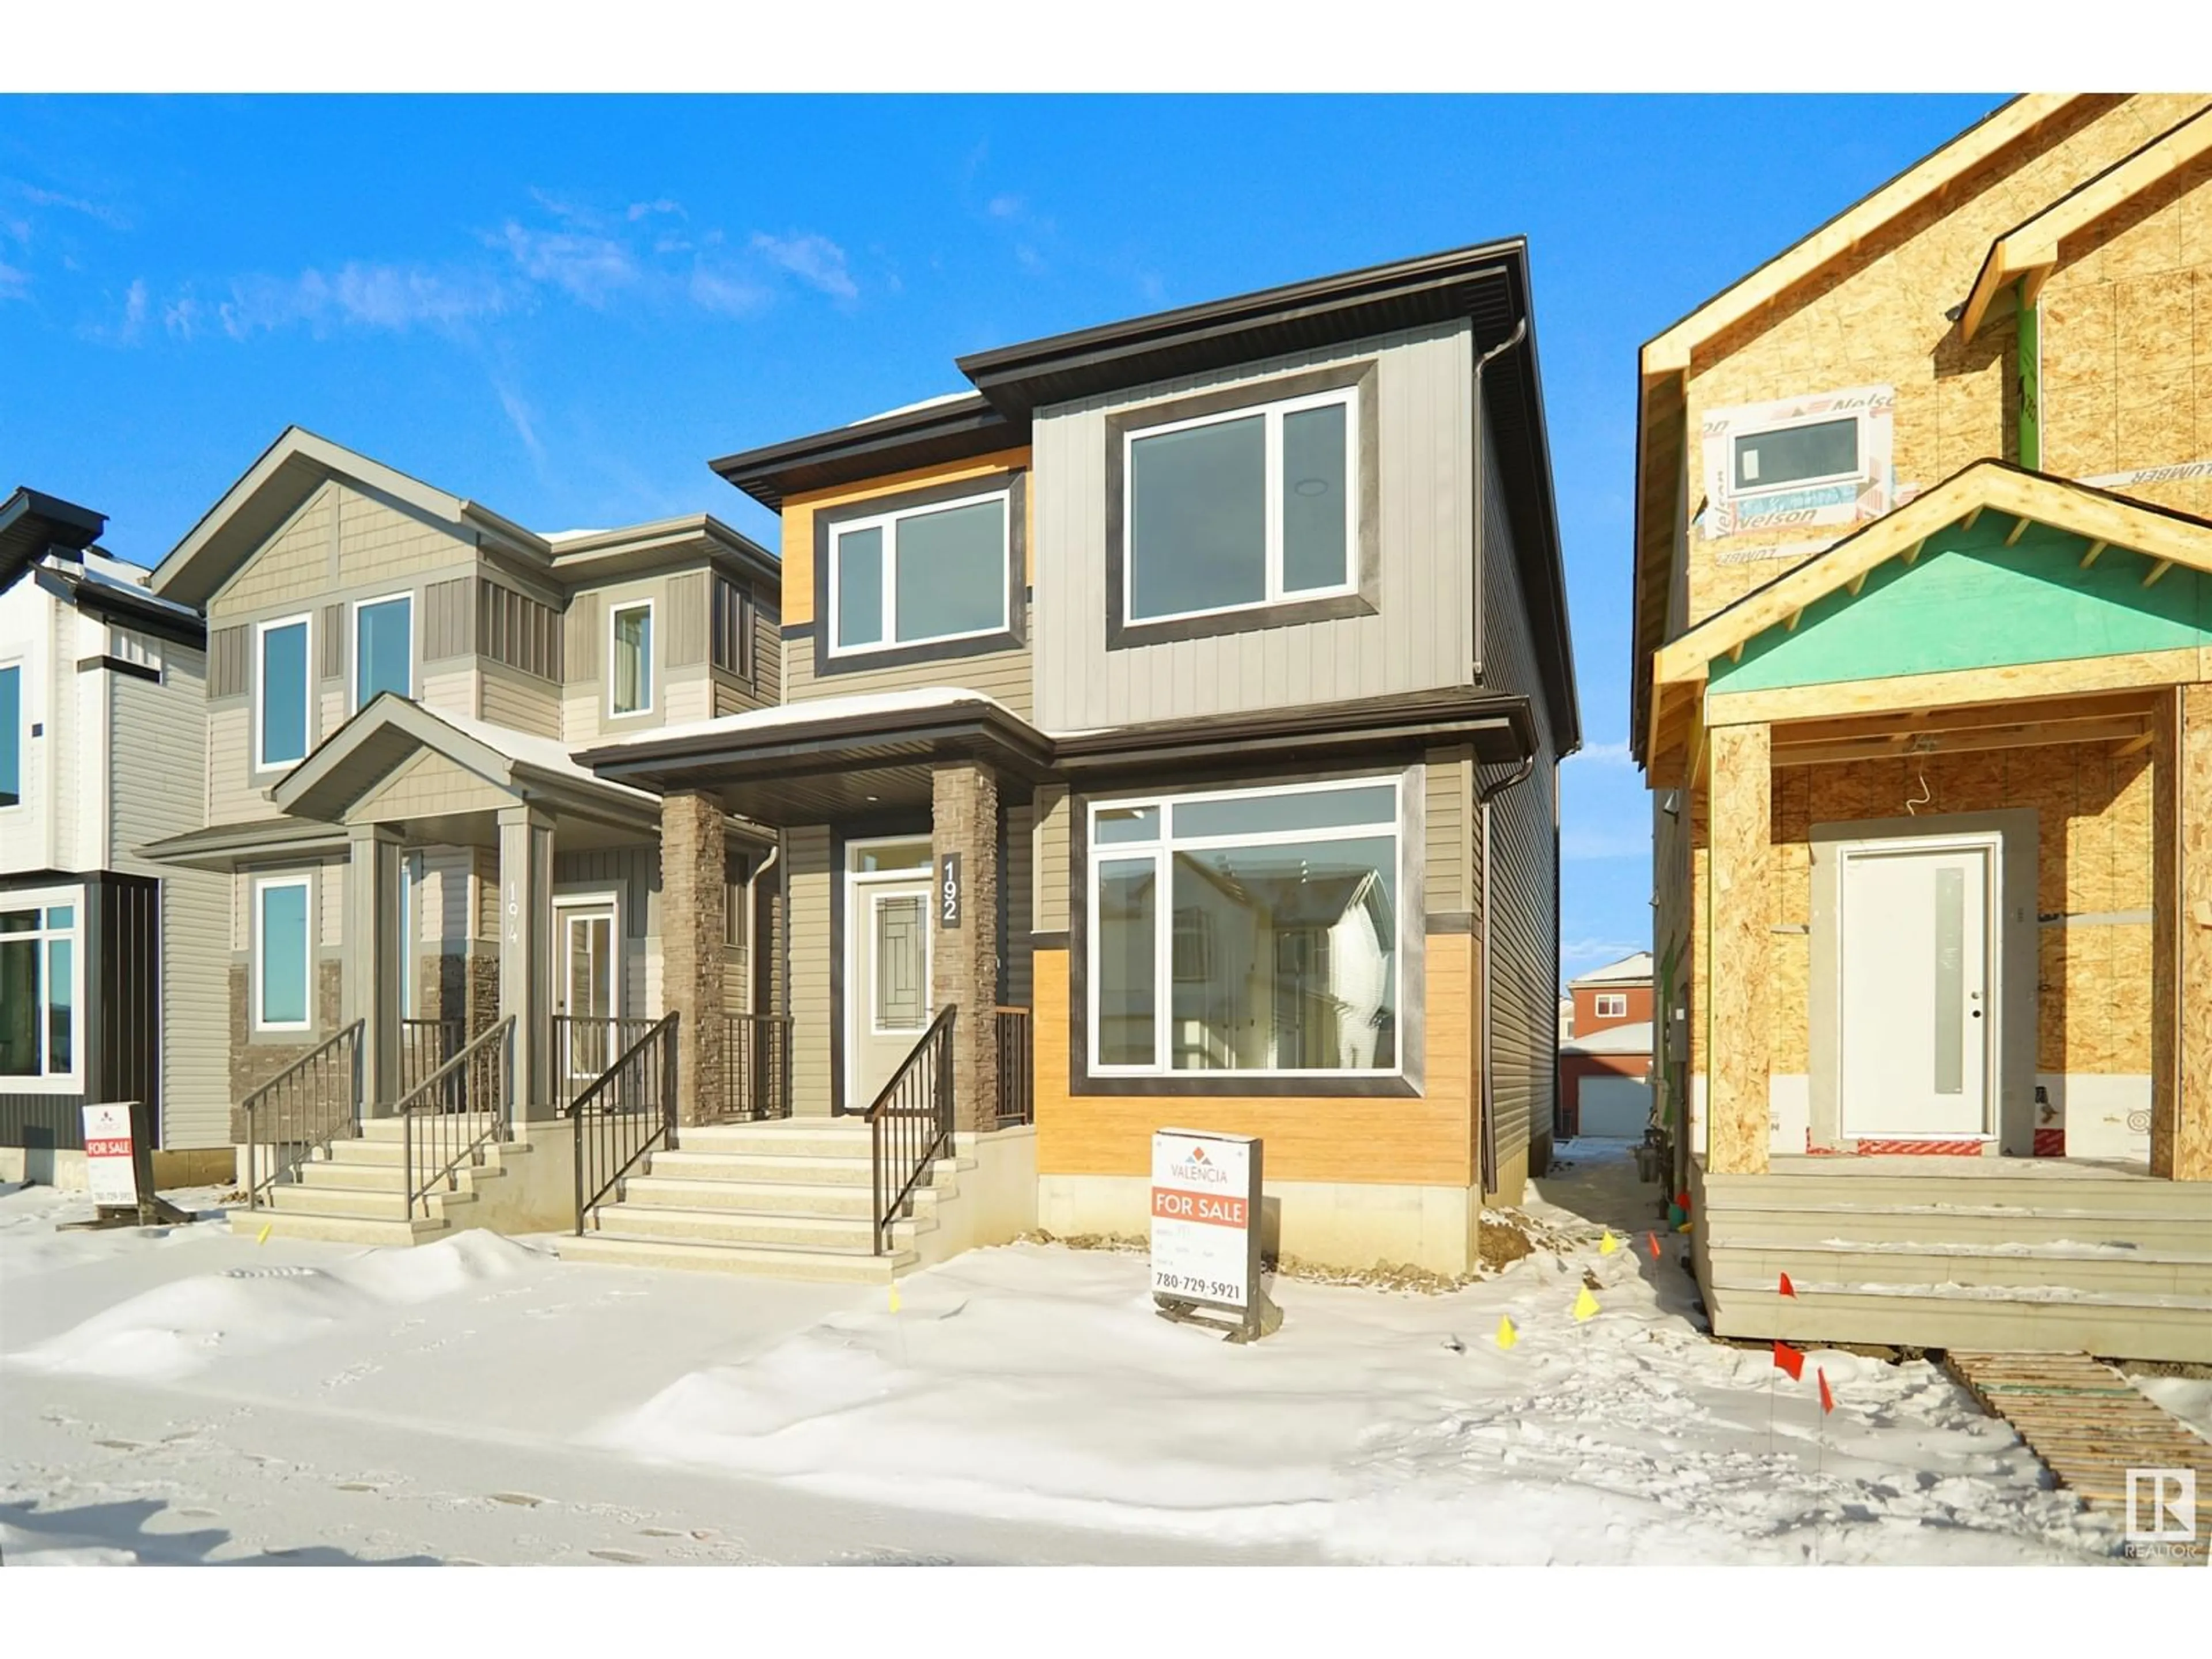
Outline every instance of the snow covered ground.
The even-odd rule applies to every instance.
[[[2045,1481],[2033,1456],[1935,1370],[1820,1352],[1792,1384],[1759,1352],[1715,1344],[1695,1331],[1675,1242],[1650,1255],[1632,1173],[1617,1149],[1583,1142],[1531,1212],[1571,1240],[1462,1291],[1433,1297],[1278,1279],[1282,1330],[1248,1348],[1153,1316],[1141,1256],[1030,1244],[973,1253],[902,1284],[896,1311],[884,1293],[556,1262],[543,1242],[467,1233],[407,1253],[236,1237],[213,1222],[151,1232],[55,1233],[86,1204],[38,1188],[0,1194],[0,1550],[7,1559],[382,1561],[1855,1562],[2049,1563],[2112,1559],[2118,1534]],[[1821,1419],[1814,1367],[1825,1368],[1838,1407]],[[1602,1222],[1620,1226],[1632,1248],[1600,1254]],[[1579,1323],[1570,1310],[1589,1281],[1601,1311]],[[2180,1408],[2205,1384],[2167,1378]]]

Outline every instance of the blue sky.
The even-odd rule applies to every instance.
[[[376,99],[0,100],[0,489],[25,483],[106,512],[112,551],[155,562],[287,423],[297,422],[545,531],[601,526],[703,509],[768,540],[770,519],[706,470],[706,459],[961,387],[956,354],[1513,233],[1528,235],[1588,753],[1565,768],[1562,939],[1569,974],[1649,943],[1648,806],[1626,749],[1635,353],[1639,343],[1996,106],[1996,95],[1868,97]]]

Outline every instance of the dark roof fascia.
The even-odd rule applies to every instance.
[[[761,734],[768,741],[747,741],[745,733],[693,733],[663,742],[606,747],[578,754],[577,759],[605,777],[643,787],[665,787],[663,780],[691,778],[702,769],[719,765],[757,774],[782,763],[817,761],[861,747],[895,743],[951,753],[979,753],[1006,765],[1033,783],[1053,777],[1050,742],[1028,726],[988,706],[968,711],[941,707],[883,714],[848,715],[780,726]]]
[[[948,464],[1026,445],[1030,440],[1028,417],[1009,419],[980,395],[904,411],[727,456],[708,463],[713,471],[771,511],[780,512],[787,497],[923,467]]]
[[[75,572],[42,568],[34,578],[40,587],[87,615],[102,620],[119,623],[130,629],[196,649],[205,650],[206,628],[204,617],[184,614],[172,603],[163,603],[116,584],[87,580]]]
[[[76,556],[96,542],[106,526],[105,514],[20,485],[0,506],[0,590],[3,590],[51,550]]]
[[[1421,747],[1473,742],[1485,764],[1513,764],[1533,755],[1539,746],[1533,708],[1527,696],[1505,693],[1451,694],[1372,699],[1249,714],[1182,719],[1063,737],[1054,744],[1056,768],[1071,780],[1087,774],[1158,769],[1180,764],[1213,764],[1273,755],[1315,757],[1340,750]]]

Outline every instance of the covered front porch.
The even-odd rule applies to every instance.
[[[2075,1348],[2132,1358],[2212,1360],[2212,527],[1994,464],[1978,465],[1702,623],[1660,653],[1652,755],[1689,851],[1689,923],[1660,1064],[1671,1079],[1700,1281],[1720,1334],[1986,1347]]]

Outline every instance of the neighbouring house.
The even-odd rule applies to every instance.
[[[677,1261],[664,1212],[700,1201],[712,1159],[778,1144],[874,1176],[876,1246],[892,1262],[1039,1224],[1057,1234],[1146,1232],[1153,1130],[1179,1126],[1263,1136],[1272,1239],[1310,1260],[1470,1267],[1486,1200],[1516,1201],[1551,1143],[1557,1027],[1557,762],[1580,741],[1525,246],[1512,240],[1398,263],[962,357],[972,390],[715,461],[715,471],[781,518],[782,704],[580,744],[597,776],[660,797],[665,864],[696,858],[733,814],[780,833],[790,915],[778,975],[793,1023],[793,1124],[684,1146],[594,1213],[577,1254]],[[785,1194],[759,1162],[731,1166],[720,1213],[697,1212],[686,1250],[738,1252],[763,1237]],[[670,1008],[715,1005],[717,964],[702,956],[662,981]],[[711,1091],[714,1056],[681,1086]]]
[[[198,612],[149,593],[146,572],[100,549],[104,515],[26,488],[0,501],[0,1177],[76,1184],[82,1180],[82,1106],[143,1099],[150,1108],[157,1140],[157,1180],[224,1180],[230,1144],[226,1079],[181,1036],[221,1012],[206,992],[220,977],[221,884],[206,877],[165,871],[140,854],[144,843],[196,823],[205,632]]]
[[[703,824],[690,888],[663,884],[659,799],[577,764],[573,750],[775,702],[781,680],[775,556],[706,514],[613,530],[545,535],[296,427],[283,433],[161,562],[151,580],[158,601],[206,614],[204,701],[166,765],[193,782],[191,822],[143,838],[164,868],[219,877],[207,934],[216,953],[167,1023],[170,1062],[218,1073],[226,1109],[220,1135],[247,1149],[240,1173],[281,1231],[403,1242],[466,1219],[550,1226],[573,1215],[570,1127],[554,1120],[659,1025],[671,961],[711,955],[725,997],[692,1018],[746,1061],[720,1076],[712,1115],[754,1117],[781,1109],[781,1061],[760,935],[775,928],[774,904],[750,902],[775,838],[733,818]]]
[[[2015,100],[1646,343],[1641,356],[1632,734],[1655,799],[1660,1103],[1693,1202],[1695,1265],[1721,1334],[2045,1349],[2178,1360],[2212,1358],[2212,98],[2045,94]]]
[[[1560,1044],[1559,1072],[1559,1133],[1562,1137],[1642,1138],[1650,1120],[1652,1105],[1651,1063],[1654,1051],[1652,957],[1650,952],[1638,952],[1579,976],[1569,983],[1573,1035]]]
[[[1571,997],[1562,996],[1559,1001],[1559,1017],[1558,1039],[1562,1044],[1573,1035],[1574,1018],[1574,1003]]]

